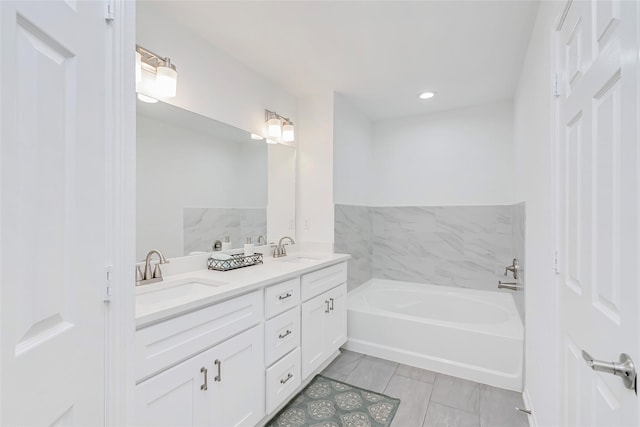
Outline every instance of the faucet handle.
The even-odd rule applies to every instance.
[[[160,268],[160,264],[162,263],[157,263],[154,268],[152,275],[152,278],[162,278],[162,273]]]
[[[136,282],[139,282],[143,280],[144,279],[144,275],[142,269],[143,268],[139,265],[137,266],[136,267]]]

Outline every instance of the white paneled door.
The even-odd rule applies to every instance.
[[[572,1],[559,25],[556,35],[556,58],[558,78],[557,141],[558,252],[561,261],[559,270],[560,370],[562,426],[640,426],[640,402],[634,390],[626,388],[621,378],[608,373],[592,371],[584,357],[583,349],[595,358],[616,363],[621,353],[628,353],[636,362],[640,362],[639,272],[640,240],[639,218],[638,63],[639,48],[638,37],[639,14],[637,1]]]
[[[102,426],[105,419],[105,360],[105,305],[103,301],[107,252],[107,140],[109,132],[107,123],[108,75],[108,24],[105,20],[105,1],[51,0],[51,1],[0,1],[1,36],[0,57],[1,85],[0,199],[1,207],[0,237],[1,381],[1,426]]]

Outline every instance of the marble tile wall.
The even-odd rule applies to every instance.
[[[373,255],[374,277],[387,279],[420,282],[485,290],[496,290],[498,280],[503,279],[504,268],[512,259],[512,206],[448,206],[444,207],[375,207],[371,209],[373,228]]]
[[[511,281],[504,277],[504,270],[514,256],[524,260],[524,204],[519,205],[419,207],[370,207],[343,205],[335,205],[335,251],[353,254],[349,266],[349,288],[353,289],[373,277],[386,279],[428,283],[485,290],[497,290],[498,280]],[[515,297],[521,314],[524,306],[523,292],[518,291]]]
[[[225,236],[229,236],[234,248],[242,247],[247,237],[251,237],[253,243],[257,243],[258,236],[263,235],[266,239],[267,231],[267,217],[266,208],[183,208],[183,232],[184,252],[185,256],[194,251],[210,251],[215,240],[224,241]]]
[[[373,277],[373,244],[372,225],[370,212],[370,208],[363,206],[339,205],[335,205],[335,224],[334,247],[335,252],[352,254],[352,258],[348,262],[348,291],[354,289],[369,280]]]

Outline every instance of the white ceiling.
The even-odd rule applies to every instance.
[[[504,0],[500,1],[428,1],[287,1],[168,1],[156,3],[159,12],[169,13],[214,45],[254,70],[280,85],[293,95],[302,96],[329,89],[343,94],[373,120],[445,110],[512,98],[514,93],[538,5],[537,1]],[[439,93],[432,100],[419,100],[416,95],[425,89]]]

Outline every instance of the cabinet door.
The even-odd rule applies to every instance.
[[[347,326],[347,291],[346,282],[328,292],[329,305],[330,311],[326,318],[326,339],[325,343],[326,351],[326,356],[328,356],[340,348],[346,342]]]
[[[302,304],[302,375],[304,380],[325,361],[328,355],[326,352],[325,337],[326,318],[329,313],[329,298],[328,293],[324,293]]]
[[[209,415],[206,403],[208,391],[204,390],[205,378],[205,373],[204,369],[208,369],[208,379],[212,381],[211,369],[207,367],[206,353],[188,360],[147,380],[136,386],[135,397],[135,426],[164,427],[207,426]]]
[[[265,416],[265,377],[264,354],[264,333],[263,326],[259,325],[220,344],[208,351],[209,385],[208,404],[211,416],[209,425],[217,427],[254,426]]]

